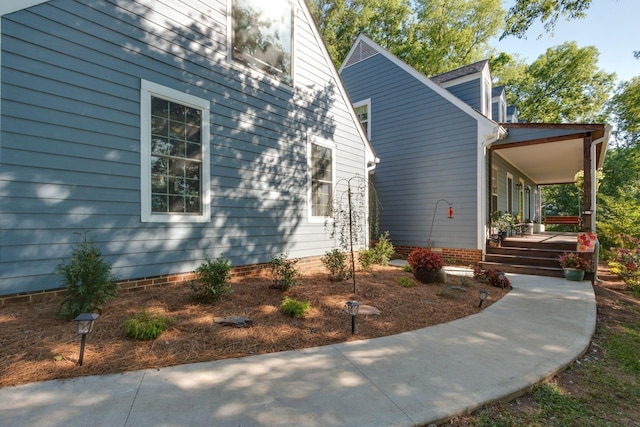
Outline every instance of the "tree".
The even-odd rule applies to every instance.
[[[614,119],[616,126],[616,140],[627,145],[638,144],[640,141],[640,76],[633,78],[629,81],[621,83],[609,104],[609,109]]]
[[[447,71],[489,57],[493,51],[488,42],[501,31],[505,12],[499,0],[320,0],[314,0],[310,5],[330,54],[335,64],[340,65],[359,33],[363,33],[418,70],[429,76]]]
[[[488,41],[501,31],[504,20],[504,11],[499,0],[414,0],[414,14],[415,20],[408,33],[404,46],[397,46],[392,52],[421,72],[428,76],[436,75],[489,57],[493,51]]]
[[[309,2],[310,9],[318,23],[321,35],[326,45],[333,62],[337,67],[342,62],[358,35],[363,33],[370,37],[382,46],[388,48],[404,43],[406,27],[410,22],[411,13],[410,0],[314,0]]]
[[[530,122],[564,123],[575,122],[605,122],[607,113],[605,107],[610,93],[614,88],[615,73],[607,73],[597,68],[598,50],[592,46],[579,48],[575,42],[567,42],[559,46],[549,49],[526,68],[523,78],[519,81],[512,82],[508,91],[509,103],[517,105],[520,119]]]
[[[510,8],[506,17],[506,27],[501,37],[501,39],[509,35],[513,35],[519,38],[523,38],[528,30],[535,21],[539,19],[544,25],[545,30],[552,33],[555,28],[557,20],[561,17],[565,17],[569,19],[584,18],[586,10],[590,7],[592,0],[516,0],[515,5]]]

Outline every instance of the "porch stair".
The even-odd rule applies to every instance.
[[[502,271],[508,273],[514,273],[555,277],[564,277],[563,271],[557,259],[563,252],[570,251],[575,251],[576,247],[575,243],[566,242],[556,242],[552,245],[542,242],[534,241],[512,240],[507,238],[500,247],[487,247],[486,251],[485,260],[480,263],[481,268]]]

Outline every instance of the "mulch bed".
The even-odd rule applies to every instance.
[[[78,366],[80,336],[76,332],[75,322],[56,319],[55,312],[61,300],[53,298],[38,303],[9,305],[0,309],[0,388],[31,382],[119,372],[230,358],[304,348],[396,334],[454,320],[479,312],[479,289],[487,289],[491,294],[481,309],[487,308],[509,291],[449,274],[447,284],[418,284],[410,289],[398,285],[399,277],[412,275],[397,267],[376,266],[371,273],[358,273],[355,294],[352,281],[330,282],[324,270],[308,271],[301,277],[301,284],[285,292],[274,288],[270,279],[265,277],[232,278],[233,292],[215,304],[199,304],[192,301],[189,285],[172,285],[135,292],[121,294],[104,307],[92,333],[88,334],[83,366]],[[124,337],[122,323],[143,309],[173,318],[175,322],[154,341],[135,341]],[[358,315],[356,319],[356,335],[351,335],[350,317],[344,310],[345,302],[353,299],[381,310],[381,315]],[[298,300],[309,300],[312,305],[305,318],[299,319],[286,316],[279,308],[285,295]],[[237,328],[215,324],[214,317],[248,316],[253,321],[249,327]],[[467,290],[452,289],[453,285]]]

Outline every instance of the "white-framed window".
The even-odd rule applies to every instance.
[[[354,104],[354,108],[359,120],[363,127],[365,131],[368,138],[371,139],[371,98],[355,103]]]
[[[507,203],[506,212],[511,213],[509,214],[514,214],[514,182],[513,175],[507,172],[506,181],[507,199]]]
[[[309,193],[309,222],[320,222],[331,216],[332,205],[333,201],[333,190],[335,182],[335,145],[330,141],[317,138],[310,138],[308,145],[308,158],[309,180],[310,184]]]
[[[210,222],[210,173],[209,134],[210,108],[207,100],[147,81],[141,80],[141,222]]]
[[[498,168],[492,166],[491,171],[491,213],[498,211]]]
[[[231,0],[231,21],[230,25],[231,33],[231,57],[235,60],[291,86],[293,81],[293,48],[294,26],[294,8],[289,0]]]

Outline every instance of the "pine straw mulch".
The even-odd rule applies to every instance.
[[[509,291],[449,274],[447,284],[418,284],[412,288],[401,287],[397,281],[400,276],[413,276],[397,267],[376,266],[371,273],[358,273],[356,295],[351,280],[337,283],[329,281],[324,270],[307,271],[301,278],[301,284],[285,292],[274,288],[269,277],[232,278],[233,292],[221,301],[211,305],[194,303],[187,285],[172,285],[122,294],[107,304],[88,337],[82,366],[78,366],[80,336],[76,332],[75,322],[56,319],[55,311],[61,300],[53,298],[39,303],[8,305],[0,309],[0,388],[38,381],[110,373],[254,355],[392,335],[458,319],[479,312],[479,289],[489,289],[490,295],[483,305],[483,310]],[[154,341],[135,341],[124,337],[122,323],[144,309],[173,318],[175,322]],[[344,310],[345,302],[353,299],[380,309],[381,315],[358,315],[356,319],[356,335],[351,335],[350,317]],[[311,302],[311,308],[304,319],[289,318],[279,308],[284,296]],[[237,328],[215,324],[214,317],[246,315],[253,321],[251,327]],[[450,286],[466,287],[466,291],[452,290]]]

